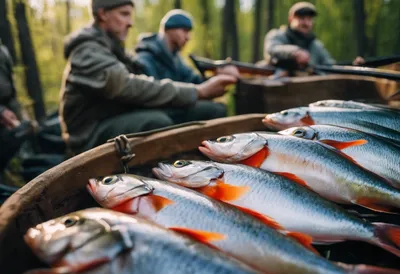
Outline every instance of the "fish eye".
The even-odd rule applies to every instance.
[[[179,168],[186,166],[190,164],[191,164],[191,162],[183,160],[177,160],[179,161],[175,161],[173,165],[174,167]]]
[[[63,222],[66,227],[71,227],[78,223],[79,219],[79,218],[75,216],[73,217],[69,217],[64,220],[64,222]]]
[[[287,111],[281,111],[281,115],[286,116],[290,113]]]
[[[301,129],[296,129],[298,130],[294,131],[293,135],[297,137],[304,137],[306,133],[305,130]]]
[[[216,141],[219,143],[223,143],[232,141],[234,138],[233,136],[222,136],[224,137],[219,137]]]
[[[106,185],[110,185],[116,183],[118,178],[116,177],[118,176],[107,176],[109,177],[105,177],[102,181],[103,184]]]

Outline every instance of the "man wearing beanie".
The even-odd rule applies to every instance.
[[[191,15],[186,11],[179,9],[175,9],[168,12],[161,20],[160,25],[159,32],[154,34],[142,34],[139,38],[139,43],[135,49],[137,58],[141,65],[143,65],[143,70],[146,75],[151,76],[157,79],[163,79],[168,78],[175,81],[198,84],[205,80],[190,67],[185,64],[180,54],[181,50],[190,39],[191,31],[193,28],[193,20]],[[219,69],[218,74],[231,74],[235,76],[239,75],[238,70],[232,65]]]
[[[176,82],[167,79],[160,81],[148,76],[135,74],[134,60],[125,54],[123,44],[132,25],[132,14],[134,6],[133,0],[92,0],[91,10],[95,21],[89,26],[77,31],[69,36],[66,41],[64,50],[65,58],[68,60],[60,93],[60,120],[64,139],[72,152],[79,153],[103,143],[107,140],[121,134],[143,131],[169,126],[173,124],[196,120],[204,120],[217,118],[217,114],[210,111],[206,112],[197,110],[199,102],[221,96],[225,93],[225,86],[236,82],[236,78],[229,75],[220,75],[200,84],[192,84]]]
[[[317,11],[314,5],[308,2],[298,2],[290,8],[288,16],[288,27],[283,26],[279,29],[274,29],[268,32],[265,38],[264,49],[264,55],[265,59],[268,63],[273,65],[278,63],[288,65],[295,65],[300,68],[305,67],[308,65],[331,65],[335,63],[335,61],[330,55],[320,40],[318,40],[313,32],[313,20],[317,15]],[[357,57],[353,64],[361,64],[364,60],[360,57]]]

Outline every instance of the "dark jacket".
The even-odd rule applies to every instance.
[[[265,60],[269,63],[275,59],[274,61],[286,61],[294,58],[291,54],[300,49],[307,50],[310,54],[310,65],[331,65],[335,63],[335,61],[323,45],[321,41],[319,40],[312,34],[307,37],[284,26],[279,29],[273,29],[266,34],[264,45],[264,54]]]
[[[152,76],[156,79],[165,79],[167,78],[175,81],[198,84],[203,82],[203,78],[191,68],[185,64],[178,52],[172,53],[169,51],[164,41],[160,38],[158,34],[152,34],[145,36],[143,34],[135,50],[137,59],[144,68],[144,73],[149,76]]]
[[[197,92],[194,85],[178,83],[173,83],[167,80],[157,82],[153,78],[142,75],[136,75],[129,72],[131,61],[125,54],[121,44],[96,26],[92,25],[72,34],[65,43],[65,56],[68,60],[64,74],[60,96],[60,121],[64,140],[72,147],[77,147],[87,144],[93,132],[100,122],[108,118],[139,108],[147,108],[167,106],[172,107],[190,106],[197,101]]]
[[[16,114],[19,119],[21,119],[21,109],[16,97],[16,92],[13,79],[13,63],[10,55],[6,47],[0,44],[0,105],[3,105],[3,107],[6,107],[11,110]]]

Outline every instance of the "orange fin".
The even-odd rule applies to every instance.
[[[333,147],[324,143],[325,142],[316,142],[318,143],[322,146],[336,153],[352,162],[360,167],[361,167],[356,160],[355,160],[351,157],[340,150]]]
[[[296,232],[289,232],[285,234],[287,235],[287,236],[294,239],[304,246],[305,247],[310,250],[316,254],[320,255],[318,251],[312,246],[312,237],[308,235],[302,233]]]
[[[124,213],[131,214],[137,213],[137,212],[133,210],[133,208],[132,204],[134,199],[132,199],[125,202],[111,208],[111,209],[115,211]]]
[[[267,157],[268,157],[269,153],[269,151],[267,147],[263,147],[262,149],[252,156],[240,162],[242,164],[259,168]]]
[[[382,204],[381,201],[379,201],[369,198],[365,197],[367,198],[361,198],[357,199],[355,203],[361,206],[365,207],[374,211],[387,213],[398,214],[400,213],[398,208],[393,207],[393,206]]]
[[[314,121],[308,112],[307,111],[307,115],[303,117],[300,121],[304,123],[306,125],[315,125],[315,122]]]
[[[357,140],[345,142],[338,141],[332,140],[325,139],[327,140],[320,140],[318,141],[328,145],[340,150],[346,149],[346,148],[354,146],[359,146],[368,143],[368,141],[364,139]]]
[[[169,205],[174,203],[174,202],[164,197],[152,194],[148,195],[148,196],[150,199],[156,212],[160,211],[160,210]]]
[[[374,225],[375,235],[377,240],[374,243],[388,251],[400,257],[400,226],[384,223],[371,223]]]
[[[224,235],[219,233],[197,230],[187,228],[179,227],[169,227],[169,229],[182,234],[189,236],[194,239],[198,241],[203,243],[208,244],[213,241],[217,241],[225,239],[227,237]]]
[[[238,199],[248,192],[251,188],[248,186],[235,186],[227,184],[222,181],[217,180],[217,181],[216,185],[208,186],[198,189],[200,192],[212,198],[223,201],[233,201]]]
[[[277,222],[272,218],[268,216],[262,214],[252,210],[252,209],[247,208],[235,205],[232,206],[234,206],[243,212],[252,216],[259,220],[268,226],[275,229],[280,230],[284,230],[284,228]]]
[[[294,174],[286,172],[275,172],[273,173],[287,178],[291,180],[292,181],[296,182],[298,184],[306,187],[309,188],[309,187],[306,182]]]

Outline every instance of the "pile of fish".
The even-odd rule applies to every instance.
[[[86,209],[40,224],[26,233],[25,241],[39,258],[52,268],[33,271],[27,273],[280,273],[400,273],[400,270],[368,265],[351,265],[326,259],[318,253],[314,246],[350,240],[368,242],[400,257],[400,225],[371,222],[345,209],[342,205],[358,205],[371,211],[395,214],[400,213],[400,111],[385,106],[346,101],[328,100],[314,103],[307,106],[267,115],[262,122],[270,129],[278,132],[249,132],[220,137],[215,140],[205,140],[198,149],[211,160],[203,161],[175,159],[171,162],[161,162],[152,170],[157,179],[130,174],[119,174],[89,180],[87,189],[101,207]]]

